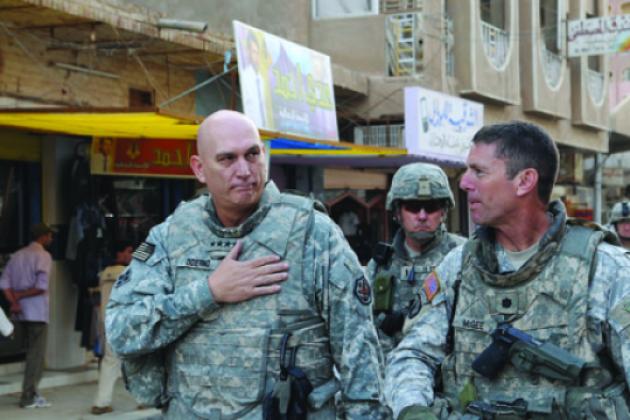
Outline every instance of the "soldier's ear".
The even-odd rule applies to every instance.
[[[537,170],[533,168],[526,168],[519,172],[514,178],[516,189],[516,196],[524,196],[532,192],[537,195],[537,186],[539,179],[539,175]]]
[[[195,176],[199,181],[200,182],[204,184],[206,183],[206,178],[203,169],[203,163],[201,158],[197,155],[192,155],[190,159],[190,166]]]

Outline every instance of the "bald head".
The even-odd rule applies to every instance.
[[[199,181],[206,184],[221,220],[227,226],[234,226],[255,209],[264,189],[267,173],[264,147],[254,122],[240,112],[222,110],[212,114],[203,121],[198,130],[197,143],[197,155],[193,155],[190,162],[192,170]]]
[[[209,152],[216,149],[217,144],[221,143],[221,140],[229,137],[238,133],[250,137],[255,137],[260,142],[259,134],[254,122],[245,115],[237,111],[225,110],[220,110],[208,116],[201,124],[198,130],[197,139],[197,147],[199,155],[204,156]]]

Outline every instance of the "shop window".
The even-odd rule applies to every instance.
[[[378,14],[378,0],[313,0],[312,5],[313,20],[336,18],[343,18],[365,16]]]
[[[630,82],[630,67],[629,67],[623,70],[622,78],[622,81],[626,82]]]
[[[155,105],[154,95],[152,91],[148,91],[139,89],[129,88],[129,107],[134,108],[150,107]]]

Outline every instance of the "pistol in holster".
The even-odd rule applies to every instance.
[[[308,409],[308,399],[313,387],[303,370],[295,365],[296,354],[297,348],[288,348],[288,342],[291,336],[290,331],[283,335],[280,345],[280,374],[279,379],[275,384],[273,390],[266,395],[263,401],[263,420],[292,420],[307,419]]]

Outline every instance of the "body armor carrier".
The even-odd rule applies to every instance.
[[[442,224],[438,229],[434,239],[420,256],[413,259],[409,257],[404,245],[405,238],[402,229],[398,231],[391,246],[392,250],[384,261],[377,261],[372,273],[374,294],[374,317],[382,348],[385,354],[392,350],[402,339],[401,328],[410,302],[416,297],[424,279],[442,260],[449,251],[465,240],[447,232]],[[387,323],[387,318],[392,315],[401,317],[399,322],[391,333],[384,327]]]
[[[149,357],[163,357],[166,368],[166,399],[175,400],[179,411],[182,407],[200,418],[261,418],[261,401],[278,380],[280,373],[280,346],[282,338],[291,335],[285,345],[290,351],[295,365],[303,371],[312,385],[317,388],[332,378],[332,361],[326,328],[316,309],[314,285],[304,281],[302,263],[303,245],[314,219],[313,201],[285,194],[276,194],[272,202],[256,211],[244,224],[236,228],[222,228],[212,221],[207,209],[209,197],[203,197],[180,207],[174,214],[170,224],[190,226],[189,235],[178,234],[167,245],[167,252],[172,268],[175,288],[188,282],[206,280],[239,238],[244,243],[239,260],[250,260],[275,253],[289,264],[289,275],[280,293],[260,297],[235,304],[226,304],[192,326],[190,330],[166,349],[161,356],[153,354]]]
[[[594,335],[587,318],[589,285],[597,246],[603,239],[605,233],[574,224],[565,225],[563,215],[558,217],[550,235],[542,239],[538,253],[516,272],[498,274],[496,258],[492,249],[492,241],[472,240],[465,244],[458,298],[452,323],[454,348],[442,364],[443,390],[451,408],[462,413],[473,405],[500,408],[515,418],[614,418],[628,413],[625,401],[625,386],[614,381],[614,372],[607,361],[600,358],[597,350],[603,347],[601,333]],[[543,342],[549,342],[586,361],[587,368],[579,383],[570,383],[519,370],[509,362],[492,381],[472,370],[471,363],[491,342],[490,335],[499,323],[508,323]]]

